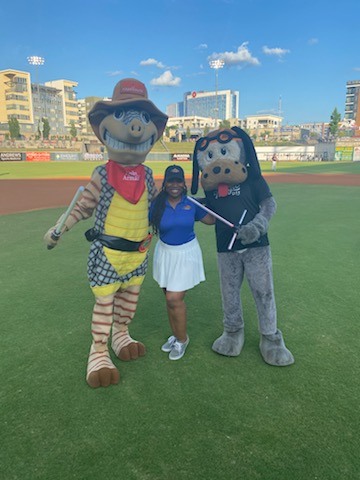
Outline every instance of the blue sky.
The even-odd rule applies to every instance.
[[[27,57],[33,55],[44,56],[45,64],[38,69],[39,82],[61,79],[77,81],[78,98],[94,95],[111,97],[114,86],[120,78],[135,77],[146,83],[150,99],[164,112],[168,104],[181,101],[185,91],[215,90],[215,71],[209,68],[209,59],[223,58],[226,66],[218,72],[218,89],[231,89],[240,91],[240,117],[261,113],[277,113],[281,110],[285,124],[328,121],[335,106],[343,116],[347,81],[360,79],[359,33],[360,0],[350,0],[344,2],[329,0],[128,0],[65,0],[58,2],[43,0],[19,0],[14,3],[2,2],[0,8],[0,70],[10,68],[31,72],[32,82],[36,81],[35,67],[28,65]]]

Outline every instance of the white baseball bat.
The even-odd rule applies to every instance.
[[[210,209],[203,205],[195,199],[191,197],[188,196],[187,198],[192,202],[197,205],[208,213],[209,213],[213,216],[227,225],[231,227],[234,227],[234,224],[233,224],[221,216],[214,212]]]
[[[60,222],[52,233],[51,235],[52,239],[56,241],[59,240],[59,239],[61,235],[61,231],[67,219],[70,215],[78,199],[84,190],[85,188],[84,186],[80,186],[74,196],[71,202],[66,211],[63,215]],[[50,246],[48,246],[48,250],[49,249],[53,248]]]
[[[233,246],[237,236],[237,232],[235,232],[228,246],[228,250],[231,250]],[[239,221],[238,225],[240,226],[242,223],[244,219],[247,212],[247,209],[245,209]]]

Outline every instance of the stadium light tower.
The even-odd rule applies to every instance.
[[[36,70],[36,82],[39,87],[38,76],[38,67],[44,64],[45,63],[45,59],[43,57],[37,56],[29,56],[28,58],[27,56],[28,63],[35,66]]]
[[[38,76],[38,67],[44,64],[46,60],[42,57],[38,56],[29,56],[28,58],[27,56],[28,63],[35,66],[36,70],[36,81],[38,94],[39,114],[39,127],[41,135],[42,138],[43,136],[43,132],[42,111],[42,104],[40,100],[40,92]]]
[[[209,63],[210,68],[215,69],[216,76],[215,87],[216,106],[215,111],[215,128],[217,128],[218,124],[218,75],[218,71],[219,69],[224,67],[225,62],[221,59],[214,59],[216,60],[211,60]]]

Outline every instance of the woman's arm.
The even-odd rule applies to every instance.
[[[214,216],[210,214],[206,214],[200,221],[205,224],[210,225],[211,225],[215,224],[216,220]]]

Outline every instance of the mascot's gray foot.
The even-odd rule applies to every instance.
[[[219,354],[226,356],[236,356],[240,355],[240,353],[244,344],[244,330],[243,328],[238,331],[232,333],[224,331],[222,335],[217,339],[214,342],[212,346],[212,350]]]
[[[271,365],[276,366],[286,366],[290,365],[294,363],[294,358],[291,352],[286,348],[281,331],[277,330],[275,334],[269,335],[261,335],[260,346],[260,351],[263,358],[265,362]]]

